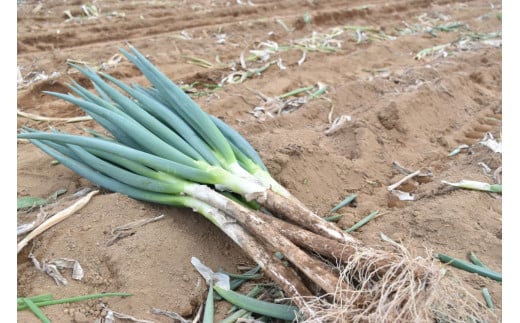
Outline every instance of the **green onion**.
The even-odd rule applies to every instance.
[[[35,197],[27,196],[28,197],[23,197],[17,198],[17,210],[34,207],[41,206],[48,204],[48,200],[44,198]]]
[[[455,267],[469,272],[478,274],[484,277],[487,277],[500,282],[502,281],[502,275],[489,269],[458,259],[443,254],[439,254],[435,256],[441,261]]]
[[[59,189],[52,194],[47,198],[33,197],[29,196],[17,198],[17,210],[29,208],[33,207],[42,206],[49,204],[52,200],[56,200],[58,196],[64,194],[66,191],[66,189]]]
[[[314,92],[309,95],[310,98],[313,99],[319,97],[324,94],[327,89],[327,86],[324,84],[320,82],[318,82],[318,89]]]
[[[242,280],[251,280],[258,279],[262,277],[262,274],[236,274],[224,272],[222,272],[232,278],[234,278]]]
[[[259,265],[254,268],[248,271],[243,274],[233,274],[225,272],[219,272],[227,275],[231,278],[230,283],[230,289],[232,290],[236,290],[246,282],[250,279],[255,279],[261,277],[258,273],[260,271],[261,267]],[[218,294],[214,296],[216,300],[221,300],[221,298]]]
[[[502,185],[500,184],[490,184],[477,181],[469,180],[462,180],[456,183],[454,183],[448,182],[443,180],[442,183],[461,188],[491,192],[496,193],[502,193]]]
[[[236,146],[238,150],[250,159],[265,171],[268,171],[258,153],[250,144],[250,143],[235,130],[218,118],[211,116],[212,120],[229,142]]]
[[[355,224],[351,227],[345,230],[345,232],[352,232],[358,229],[367,223],[374,218],[379,214],[379,210],[377,210],[370,213],[370,214]]]
[[[133,54],[131,54],[122,49],[121,50],[126,57],[138,67],[141,71],[155,87],[154,93],[159,97],[161,102],[167,103],[168,107],[180,115],[197,133],[206,142],[220,155],[224,158],[227,163],[226,168],[236,175],[247,179],[258,180],[263,184],[265,188],[270,188],[287,199],[282,200],[268,201],[272,203],[283,203],[284,205],[294,205],[301,209],[303,205],[298,202],[279,184],[265,171],[254,174],[256,178],[252,178],[248,177],[249,173],[243,170],[236,161],[232,146],[207,114],[178,87],[155,67],[141,54],[135,48],[130,47]],[[291,219],[320,233],[330,235],[336,239],[341,239],[345,241],[350,241],[352,237],[348,237],[336,227],[330,224],[306,209],[295,215],[293,211],[285,216],[292,216]],[[236,192],[242,195],[246,195],[259,192]],[[318,92],[322,92],[326,87],[320,84]],[[320,226],[313,225],[309,225],[309,223],[320,223]],[[264,200],[263,197],[259,196],[260,200]],[[247,157],[247,152],[243,152]]]
[[[472,250],[468,255],[469,258],[472,263],[478,266],[485,267],[483,268],[487,268],[477,257]]]
[[[165,173],[171,175],[170,178],[176,178],[185,185],[186,180],[196,182],[211,184],[218,184],[241,194],[248,194],[262,191],[264,188],[257,183],[247,182],[221,168],[206,165],[196,164],[192,167],[158,156],[141,151],[122,145],[118,143],[102,139],[55,133],[53,134],[35,131],[18,134],[20,138],[31,138],[33,142],[39,141],[39,146],[45,145],[44,141],[50,141],[56,144],[61,144],[66,150],[66,144],[76,145],[82,147],[91,154],[95,154],[98,151],[111,154],[123,159],[127,159],[137,163]],[[59,161],[65,163],[59,158],[63,158],[63,151],[57,155],[45,151]],[[78,157],[69,155],[67,156],[73,159]]]
[[[312,90],[315,87],[313,86],[308,86],[306,87],[298,88],[296,89],[280,95],[277,97],[280,99],[282,99],[290,96],[294,96],[298,94]]]
[[[236,311],[235,311],[230,315],[224,319],[219,322],[220,323],[233,323],[237,322],[238,319],[243,317],[251,313],[250,311],[244,309],[240,309]]]
[[[121,51],[129,60],[133,62],[161,93],[164,99],[177,109],[179,113],[187,123],[191,125],[212,148],[222,154],[226,161],[231,164],[237,162],[230,146],[225,138],[208,116],[193,100],[154,66],[140,53],[134,48],[130,46],[133,55],[121,49]]]
[[[99,298],[120,296],[121,297],[133,296],[133,294],[127,293],[101,293],[97,294],[92,294],[73,297],[54,300],[54,299],[35,302],[32,302],[39,307],[49,306],[52,305],[70,303]],[[24,310],[30,307],[26,304],[18,305],[17,310]]]
[[[51,323],[51,322],[36,304],[29,298],[22,298],[23,301],[28,308],[40,319],[42,323]]]
[[[328,217],[324,217],[324,220],[331,222],[335,222],[342,218],[345,215],[343,214],[335,214],[337,215],[333,215]]]
[[[107,74],[103,74],[103,76],[118,86],[137,100],[138,100],[142,108],[162,122],[167,126],[174,130],[188,143],[209,163],[213,165],[220,165],[215,153],[196,133],[181,117],[166,106],[146,93],[137,89],[129,87],[129,86]]]
[[[210,281],[209,289],[204,310],[203,321],[203,323],[213,323],[214,321],[214,296],[213,285],[213,281],[211,278]]]
[[[153,87],[147,88],[137,85],[126,85],[107,74],[97,74],[91,69],[72,65],[92,82],[97,95],[88,91],[77,83],[70,84],[71,94],[45,92],[78,106],[110,133],[110,137],[72,135],[58,131],[44,132],[24,127],[17,137],[30,140],[33,144],[68,168],[95,184],[113,192],[117,192],[138,200],[189,208],[205,217],[225,233],[240,247],[302,308],[305,304],[302,299],[312,294],[301,280],[299,273],[304,275],[325,293],[333,294],[340,288],[354,288],[331,271],[328,265],[300,249],[308,249],[317,234],[336,244],[342,243],[348,250],[366,248],[350,235],[311,211],[270,175],[259,155],[245,139],[222,121],[206,113],[179,87],[171,81],[134,48],[129,51],[120,50],[144,75]],[[212,290],[228,301],[248,311],[269,317],[285,320],[294,320],[299,309],[295,306],[265,302],[221,288],[215,280]],[[269,221],[264,218],[266,212],[302,226],[309,234],[298,237],[298,246]],[[347,231],[355,230],[377,215],[377,210]],[[318,97],[326,91],[326,85],[319,83],[318,88],[310,97]],[[376,256],[363,261],[364,270],[380,259]],[[40,306],[50,305],[54,299],[35,303]],[[207,320],[211,320],[211,306],[207,306]],[[247,71],[245,77],[263,69]],[[290,262],[298,272],[284,264]],[[283,262],[273,254],[282,255]],[[217,296],[208,292],[208,298]],[[269,62],[262,69],[271,66]]]
[[[110,190],[125,194],[136,199],[176,206],[183,206],[188,207],[205,216],[213,223],[223,230],[236,242],[242,247],[246,249],[252,247],[248,245],[250,238],[245,237],[243,231],[239,231],[240,226],[229,226],[230,220],[223,216],[213,207],[204,202],[205,201],[214,205],[220,208],[226,209],[232,205],[231,201],[216,192],[197,184],[184,185],[184,189],[187,195],[175,195],[146,190],[151,186],[140,186],[147,184],[137,181],[131,185],[115,178],[103,174],[90,167],[95,167],[96,163],[86,164],[72,158],[72,153],[68,156],[61,153],[37,140],[33,140],[33,143],[50,155],[60,160],[63,164],[82,176]],[[273,268],[274,264],[270,264],[271,270],[284,270],[279,268]],[[253,253],[259,252],[259,250],[252,248]],[[116,172],[112,172],[111,176],[116,176]],[[252,254],[253,260],[258,255]],[[204,201],[197,199],[201,197]],[[243,210],[237,212],[248,212]],[[236,204],[235,208],[240,205]]]
[[[17,298],[17,304],[20,305],[24,304],[24,299],[28,299],[35,303],[52,300],[53,298],[51,294],[41,294],[43,295],[39,295],[30,297]]]
[[[299,310],[297,307],[288,305],[277,304],[258,300],[254,298],[243,295],[230,290],[226,290],[214,285],[215,291],[229,302],[241,308],[251,312],[279,319],[292,321],[296,318],[296,314]]]
[[[149,149],[153,153],[158,156],[169,159],[187,166],[193,167],[197,166],[194,160],[201,158],[192,148],[179,138],[175,137],[169,142],[162,141],[162,138],[169,138],[169,136],[176,136],[173,131],[169,131],[163,128],[158,135],[149,130],[152,126],[146,127],[130,117],[104,108],[96,104],[75,98],[71,95],[64,95],[59,93],[49,92],[43,92],[76,104],[86,111],[91,112],[102,117],[111,123],[116,124],[128,135],[140,145]],[[156,122],[154,126],[159,127],[160,123]]]
[[[470,147],[469,146],[465,144],[459,146],[458,147],[451,151],[448,155],[450,157],[454,156],[460,153],[462,149],[466,149]]]
[[[255,285],[254,288],[249,291],[246,295],[248,297],[257,298],[257,297],[264,289],[263,287],[259,285]],[[237,310],[239,306],[233,305],[228,312],[229,313],[231,313]],[[232,285],[231,287],[233,287]],[[233,290],[232,288],[231,290]]]
[[[357,196],[356,194],[352,194],[346,198],[340,203],[330,210],[329,213],[331,213],[335,212],[348,204],[350,204]]]
[[[271,260],[273,256],[257,244],[245,228],[271,248],[280,250],[293,264],[326,291],[331,292],[335,289],[334,275],[320,266],[320,262],[306,254],[274,228],[269,227],[246,203],[258,204],[259,208],[287,218],[316,233],[347,243],[357,243],[354,239],[333,224],[326,221],[305,207],[269,174],[257,153],[243,137],[224,123],[206,113],[187,95],[131,46],[131,53],[121,50],[126,57],[142,72],[154,86],[148,89],[138,86],[128,86],[105,74],[98,75],[91,69],[72,65],[93,82],[97,95],[74,83],[69,87],[78,95],[46,92],[80,107],[111,133],[114,139],[96,136],[87,137],[54,131],[48,133],[24,127],[18,137],[28,139],[46,153],[81,176],[104,188],[139,200],[181,207],[189,207],[207,218],[221,229],[244,249],[279,283],[292,295],[307,294],[307,289],[300,284],[296,288],[282,277],[287,276],[295,277],[280,262]],[[111,87],[107,81],[117,86],[121,91]],[[234,217],[238,223],[233,225],[230,216]],[[229,193],[238,198],[229,198]]]
[[[490,309],[494,309],[494,305],[490,294],[488,289],[486,288],[482,288],[482,293],[485,300],[486,304]]]

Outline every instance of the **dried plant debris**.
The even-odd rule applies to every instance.
[[[306,52],[319,52],[332,53],[336,52],[342,48],[342,43],[348,38],[349,31],[357,43],[372,41],[395,39],[395,37],[387,35],[378,28],[369,26],[351,26],[347,25],[333,28],[326,32],[321,32],[313,31],[310,36],[294,40],[287,44],[281,45],[274,41],[270,40],[261,41],[257,44],[255,49],[248,50],[249,55],[245,56],[247,48],[242,51],[238,66],[243,70],[236,70],[236,63],[231,66],[233,72],[223,78],[219,85],[242,83],[247,79],[256,75],[260,75],[272,65],[276,64],[281,70],[287,69],[288,64],[284,63],[282,58],[281,53],[293,50],[301,51],[302,55],[297,62],[298,67],[306,61]],[[282,25],[287,32],[291,32],[278,18],[277,22]],[[218,41],[222,44],[225,40],[221,37]],[[338,38],[343,34],[343,39]],[[255,63],[258,67],[252,67]]]
[[[396,169],[401,173],[405,175],[408,175],[413,173],[413,171],[409,169],[402,166],[399,162],[395,161],[393,163],[392,161],[392,166]],[[427,170],[428,171],[419,170],[417,174],[415,176],[422,178],[422,181],[428,181],[425,179],[433,177],[433,174],[431,171]]]
[[[497,48],[501,48],[502,44],[501,36],[502,36],[501,32],[479,33],[470,32],[470,33],[461,34],[457,39],[452,42],[438,45],[420,50],[414,57],[416,60],[420,60],[428,58],[435,59],[442,57],[446,57],[457,52],[471,50],[475,50],[492,47]]]
[[[397,188],[402,184],[412,178],[420,174],[420,170],[418,170],[414,172],[407,175],[397,182],[393,184],[388,186],[386,190],[391,191]]]
[[[80,12],[77,12],[77,10],[64,10],[63,13],[66,18],[66,22],[80,21],[84,19],[96,19],[102,17],[119,17],[123,18],[126,16],[124,12],[120,12],[114,11],[103,14],[101,6],[97,5],[95,1],[91,2],[93,3],[88,2],[80,6]]]
[[[108,59],[109,60],[104,61],[99,64],[95,64],[81,60],[68,58],[67,61],[68,64],[73,64],[87,66],[91,66],[94,70],[99,71],[106,71],[111,69],[117,66],[122,62],[126,60],[125,59],[121,54],[117,53],[113,55]],[[74,69],[68,69],[67,74],[73,74],[78,72]]]
[[[325,129],[325,135],[329,136],[337,132],[341,129],[349,122],[352,120],[351,116],[347,115],[342,115],[335,118],[330,125],[326,131]]]
[[[185,323],[189,323],[194,322],[197,320],[192,320],[186,319],[177,313],[160,309],[156,308],[152,308],[152,313],[157,314],[163,315],[168,317],[172,319],[176,322]]]
[[[72,123],[86,121],[92,120],[92,117],[88,116],[83,116],[67,118],[51,117],[47,117],[35,114],[24,112],[19,109],[17,109],[17,114],[18,116],[37,121],[43,121],[50,122],[59,121],[63,121],[68,123]]]
[[[306,104],[311,100],[321,97],[325,92],[327,87],[324,83],[319,82],[314,86],[301,87],[278,96],[272,97],[266,95],[256,90],[252,91],[263,100],[262,104],[254,108],[251,114],[260,121],[264,121],[268,118],[274,118],[284,114],[290,113],[300,108]]]
[[[400,190],[399,187],[406,182],[412,179],[417,178],[417,182],[422,182],[422,183],[431,181],[433,174],[429,171],[424,171],[418,170],[413,172],[399,164],[396,160],[391,165],[402,174],[407,175],[397,182],[393,184],[388,186],[387,189],[389,191],[401,201],[410,201],[418,199],[414,194]]]
[[[20,236],[26,234],[30,232],[40,225],[42,223],[48,218],[48,214],[42,210],[36,215],[36,219],[33,221],[28,223],[24,223],[17,226],[17,236]]]
[[[424,20],[420,15],[419,20],[421,22],[412,24],[402,20],[402,24],[406,27],[397,29],[399,35],[409,35],[428,34],[434,37],[437,37],[439,32],[454,32],[468,30],[468,26],[461,22],[456,21],[452,22],[446,22],[446,20],[450,18],[444,17],[441,19],[432,19]]]
[[[258,95],[262,98],[264,102],[260,105],[255,107],[251,113],[252,115],[260,121],[264,121],[268,118],[274,118],[283,114],[289,113],[294,111],[298,109],[308,102],[308,98],[306,96],[293,98],[281,99],[278,97],[270,97],[265,95],[258,91],[256,91]]]
[[[488,132],[488,133],[485,134],[485,136],[479,143],[491,149],[493,152],[502,153],[502,144],[495,139],[492,134]]]
[[[122,320],[126,322],[147,323],[155,323],[152,321],[139,319],[129,315],[123,313],[117,312],[105,307],[105,311],[107,311],[107,314],[102,322],[105,323],[114,323],[118,322]]]
[[[493,173],[493,177],[495,184],[502,184],[502,166],[499,166]]]
[[[31,71],[24,74],[25,67],[21,66],[17,66],[17,89],[22,89],[27,87],[34,83],[41,81],[56,79],[62,75],[58,72],[53,72],[49,75],[44,71]]]
[[[409,192],[405,192],[400,190],[395,189],[391,191],[392,194],[402,201],[412,201],[417,199],[416,195],[413,194]]]
[[[65,258],[61,258],[47,262],[40,263],[32,253],[30,253],[29,257],[37,269],[47,274],[53,278],[57,285],[67,285],[68,283],[67,279],[61,274],[60,270],[67,269],[72,269],[72,279],[78,280],[82,280],[84,276],[83,270],[80,264],[77,260],[73,259]]]
[[[79,199],[69,207],[57,213],[43,222],[19,242],[18,243],[18,253],[33,239],[49,228],[62,221],[82,208],[89,202],[91,198],[99,192],[97,189],[96,191],[92,191],[85,196]]]
[[[266,70],[272,65],[279,63],[275,59],[274,61],[270,61],[261,66],[257,68],[247,68],[246,70],[238,71],[233,72],[223,78],[219,84],[219,86],[223,86],[225,84],[238,84],[243,82],[249,78],[253,77],[253,76],[262,74]]]
[[[143,219],[132,222],[128,224],[117,227],[111,231],[111,235],[110,239],[106,242],[106,246],[111,246],[116,242],[121,239],[135,234],[137,228],[149,223],[155,222],[163,219],[166,215],[161,215],[156,217],[147,219]]]
[[[476,321],[489,322],[497,318],[485,308],[485,304],[474,297],[472,293],[463,288],[463,282],[455,277],[445,275],[445,270],[433,269],[432,264],[432,258],[416,257],[400,244],[381,234],[383,240],[390,243],[394,249],[399,250],[401,263],[393,265],[374,282],[374,273],[361,270],[360,276],[354,274],[359,272],[357,266],[359,262],[358,258],[364,257],[363,252],[357,252],[339,268],[344,281],[353,282],[362,286],[357,293],[350,293],[346,290],[340,288],[329,297],[310,297],[305,299],[306,308],[315,315],[305,319],[307,323],[332,322],[466,322],[470,316]],[[411,271],[406,269],[409,265],[416,270],[420,268],[426,272],[429,280],[426,284],[417,282],[413,276]],[[383,306],[376,301],[371,303],[365,308],[359,308],[358,305],[377,294],[381,295],[376,298],[383,299],[388,303]],[[399,284],[392,283],[399,276]],[[419,294],[428,294],[427,300]],[[419,302],[425,302],[423,306],[417,306]],[[334,298],[334,302],[329,301]]]

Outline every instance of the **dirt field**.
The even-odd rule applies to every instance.
[[[132,44],[178,84],[183,84],[200,106],[238,130],[258,151],[273,176],[315,212],[326,217],[330,209],[351,194],[358,194],[354,204],[341,209],[340,228],[348,228],[372,211],[379,210],[379,216],[352,234],[377,248],[384,245],[380,232],[405,245],[416,255],[426,257],[438,252],[466,260],[471,250],[491,269],[502,272],[502,195],[452,188],[441,181],[457,182],[464,179],[493,183],[501,180],[502,155],[479,143],[488,132],[501,142],[502,91],[501,1],[339,1],[302,0],[204,1],[96,1],[85,7],[88,2],[63,0],[21,1],[17,4],[18,111],[50,118],[83,117],[81,109],[41,93],[45,91],[67,92],[70,78],[88,85],[66,62],[86,63],[126,82],[144,82],[140,72],[119,55],[119,48]],[[207,294],[207,286],[189,261],[194,255],[213,268],[236,272],[239,264],[254,265],[235,244],[204,218],[188,210],[142,203],[118,194],[102,191],[77,213],[39,236],[18,254],[17,285],[18,297],[50,293],[57,298],[104,292],[127,292],[135,295],[127,298],[103,298],[104,311],[98,300],[43,308],[46,315],[54,322],[94,322],[110,310],[153,322],[172,322],[165,316],[152,313],[152,307],[176,312],[188,318],[194,315]],[[28,142],[17,141],[17,196],[47,197],[62,188],[67,191],[45,210],[50,215],[70,205],[77,190],[94,186],[63,166],[52,163],[52,159]],[[70,270],[61,271],[69,284],[58,286],[52,278],[36,269],[29,257],[30,251],[39,262],[63,258],[76,259],[84,269],[84,279],[72,280]],[[482,299],[481,288],[489,288],[498,322],[502,314],[502,285],[494,281],[447,266],[460,277],[477,298]],[[84,128],[102,129],[92,121],[67,122],[57,119],[42,121],[19,114],[16,125],[46,130],[53,127],[75,133]],[[396,163],[411,171],[419,170],[432,176],[415,177],[400,186],[399,190],[413,194],[414,200],[402,201],[386,188],[406,176],[395,167]],[[115,227],[165,214],[164,219],[138,227],[127,237],[107,246]],[[312,93],[326,86],[323,95],[298,100],[292,96],[285,106],[273,104],[273,98],[305,86]],[[39,211],[18,212],[18,224],[32,222]],[[230,82],[232,73],[245,71],[244,67],[258,73],[244,74],[245,80]],[[18,312],[18,322],[38,322],[29,311]],[[469,145],[453,156],[448,154],[462,144]],[[228,305],[217,305],[218,315],[222,316]],[[332,123],[343,115],[343,123],[334,129]]]

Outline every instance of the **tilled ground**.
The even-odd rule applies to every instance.
[[[50,126],[79,134],[82,128],[100,129],[92,120],[72,123],[57,119],[84,116],[81,110],[41,92],[46,91],[66,92],[71,78],[88,87],[88,82],[66,63],[85,63],[127,82],[144,82],[143,76],[117,51],[130,42],[173,80],[183,85],[203,109],[227,122],[247,138],[258,151],[273,176],[314,211],[325,217],[329,209],[351,194],[358,194],[355,203],[338,211],[344,215],[337,225],[346,229],[371,212],[379,209],[380,216],[352,234],[369,245],[382,246],[380,232],[404,244],[416,255],[426,257],[439,252],[465,260],[471,250],[489,267],[500,273],[502,261],[502,207],[500,195],[468,190],[451,190],[441,182],[468,179],[491,183],[501,180],[501,155],[479,143],[488,133],[501,142],[502,94],[501,4],[484,1],[373,1],[369,4],[359,1],[287,1],[96,1],[94,11],[80,1],[18,1],[18,125],[47,130]],[[203,218],[190,211],[138,202],[118,194],[103,191],[78,213],[41,235],[18,255],[18,296],[52,293],[55,298],[102,292],[131,292],[132,298],[104,298],[104,304],[114,311],[157,322],[170,322],[166,317],[152,313],[151,308],[160,308],[191,317],[203,301],[208,288],[189,262],[194,255],[211,267],[235,272],[238,264],[253,264],[235,244]],[[18,196],[48,196],[62,187],[68,191],[48,213],[70,205],[66,197],[91,184],[64,167],[52,164],[52,159],[27,142],[18,141]],[[69,284],[60,287],[49,277],[38,271],[28,257],[30,250],[40,262],[64,257],[78,260],[85,270],[84,280],[76,281],[65,271]],[[106,313],[96,301],[46,307],[44,311],[53,322],[92,322]],[[496,307],[495,314],[501,318],[501,283],[451,268],[479,299],[482,287],[488,287]],[[405,176],[394,163],[412,171],[420,170],[432,175],[408,181],[398,188],[415,196],[414,201],[402,201],[386,189]],[[165,219],[139,227],[132,235],[106,246],[114,227],[164,214]],[[312,87],[313,92],[326,85],[326,92],[316,98],[288,97],[281,101],[272,99],[297,88]],[[19,223],[32,221],[37,211],[17,213]],[[38,321],[29,312],[20,312],[18,319],[24,322]],[[470,146],[452,157],[448,154],[462,144]],[[52,119],[39,121],[22,113],[33,114]],[[342,116],[345,121],[336,129],[331,125]],[[221,317],[228,306],[216,306]]]

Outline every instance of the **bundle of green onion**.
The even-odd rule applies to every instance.
[[[112,134],[113,138],[98,136],[90,137],[67,134],[56,131],[49,133],[24,128],[18,137],[28,139],[45,152],[75,172],[102,187],[140,200],[190,208],[202,214],[223,230],[244,248],[249,248],[244,241],[253,239],[240,225],[229,226],[231,216],[254,235],[266,236],[269,225],[249,208],[244,206],[256,203],[317,233],[342,241],[354,241],[351,237],[345,234],[335,226],[309,211],[285,189],[271,177],[255,149],[237,132],[221,120],[206,113],[186,94],[134,48],[130,46],[131,52],[120,50],[147,78],[154,87],[148,89],[138,85],[129,86],[107,74],[99,74],[88,68],[72,65],[92,81],[97,95],[75,82],[68,87],[77,95],[50,92],[46,93],[68,101],[80,107],[102,126]],[[313,261],[287,239],[281,236],[278,240],[271,235],[268,243],[278,250],[286,246],[284,253],[289,253],[288,257],[298,257]],[[267,251],[264,256],[252,256],[258,262],[267,266],[269,255]],[[291,295],[310,294],[301,286],[291,291]],[[334,291],[336,282],[332,280],[325,284],[327,291]],[[315,273],[304,269],[310,277],[316,277]],[[112,82],[118,89],[108,84],[106,80]],[[325,277],[331,275],[322,270]],[[277,269],[288,274],[286,269]]]
[[[279,251],[302,273],[327,293],[333,294],[338,288],[351,291],[354,287],[343,281],[326,264],[299,248],[310,249],[332,259],[356,253],[360,243],[335,225],[310,211],[271,176],[255,149],[237,132],[221,120],[206,113],[186,94],[134,48],[130,46],[130,52],[122,49],[122,54],[138,68],[152,85],[150,89],[139,85],[128,85],[107,74],[97,73],[91,69],[72,65],[92,81],[96,94],[74,82],[69,86],[75,95],[51,92],[47,93],[77,105],[111,133],[112,137],[71,135],[55,130],[49,133],[24,127],[18,137],[28,139],[39,148],[81,176],[106,189],[124,194],[135,199],[181,207],[188,207],[208,218],[241,247],[291,297],[301,302],[301,296],[313,295],[296,272],[273,255]],[[377,253],[369,252],[366,260],[368,271],[380,260]],[[383,275],[392,257],[385,257],[376,272]],[[259,212],[260,208],[269,212]]]
[[[123,54],[134,63],[153,85],[150,90],[137,85],[129,86],[106,74],[99,75],[90,69],[74,66],[93,82],[98,95],[93,94],[75,82],[70,87],[80,98],[70,94],[48,93],[77,105],[89,114],[101,125],[112,133],[117,143],[97,138],[83,138],[57,134],[48,135],[32,133],[20,137],[45,140],[62,145],[70,144],[89,149],[90,154],[142,176],[164,182],[160,187],[146,187],[118,180],[126,184],[152,192],[172,194],[186,193],[192,183],[211,184],[220,190],[234,192],[249,201],[254,200],[269,209],[277,211],[313,231],[343,241],[352,241],[350,237],[336,227],[309,211],[271,177],[258,154],[244,138],[222,121],[204,112],[194,101],[135,49],[131,47],[132,54],[122,49]],[[78,151],[71,155],[61,148],[60,153],[77,160]],[[127,96],[109,85],[103,78],[118,86]],[[129,161],[147,167],[143,170],[136,165],[128,166]],[[162,187],[167,182],[168,188]],[[155,171],[151,174],[149,168]]]

